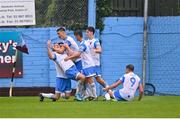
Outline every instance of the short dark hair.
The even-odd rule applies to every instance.
[[[83,34],[81,30],[76,30],[74,33],[75,36],[80,35],[78,36],[83,37]]]
[[[86,29],[89,31],[93,32],[94,35],[95,32],[95,28],[91,26],[90,26]]]
[[[58,45],[60,45],[65,44],[63,42],[59,42]]]
[[[61,45],[65,43],[62,42],[56,42],[52,44],[56,44]]]
[[[129,69],[130,71],[134,71],[134,65],[130,64],[126,66],[126,69]]]
[[[66,31],[66,28],[64,27],[60,27],[56,30],[57,32],[62,31]]]

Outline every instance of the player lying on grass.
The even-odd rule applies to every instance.
[[[117,101],[130,101],[134,99],[134,97],[135,93],[139,86],[139,98],[138,100],[140,101],[143,95],[143,88],[141,80],[137,75],[133,73],[134,69],[134,66],[131,64],[130,64],[126,66],[126,74],[123,75],[125,76],[123,76],[113,84],[110,86],[103,89],[104,91],[108,91],[109,92],[105,94],[105,98],[106,100],[115,99]],[[116,87],[121,84],[123,84],[123,88],[121,89],[116,90],[114,91],[109,90],[111,89],[116,88]]]
[[[86,85],[86,89],[89,89],[88,92],[89,97],[86,98],[92,97],[91,98],[93,99],[91,100],[95,100],[97,99],[96,88],[95,84],[93,80],[94,75],[95,77],[94,65],[95,67],[94,62],[91,56],[90,50],[88,44],[88,42],[84,40],[83,40],[82,36],[82,32],[80,31],[76,31],[74,34],[79,42],[80,42],[79,49],[79,50],[80,51],[76,52],[71,51],[71,49],[67,47],[66,49],[70,52],[73,52],[72,55],[69,56],[64,59],[67,60],[71,59],[71,60],[80,56],[81,57],[82,65],[82,73],[85,75],[86,79],[86,80],[89,84],[90,85]]]
[[[78,80],[85,81],[85,76],[77,70],[76,66],[74,64],[71,60],[64,61],[64,60],[67,56],[67,54],[65,52],[65,48],[63,44],[63,43],[54,44],[51,51],[51,43],[50,39],[47,43],[48,47],[48,54],[49,58],[55,62],[57,74],[56,87],[56,91],[55,95],[53,94],[49,94],[41,93],[40,96],[40,101],[43,101],[44,97],[46,97],[54,100],[54,101],[59,99],[61,94],[65,93],[65,98],[69,98],[71,90],[71,80],[69,79],[74,79]]]

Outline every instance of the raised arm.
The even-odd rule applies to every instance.
[[[51,41],[49,40],[48,39],[47,44],[48,56],[50,59],[54,59],[54,55],[51,49],[52,45],[51,47]]]

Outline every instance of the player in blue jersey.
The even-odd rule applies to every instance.
[[[138,98],[139,102],[142,98],[143,94],[143,88],[141,79],[134,73],[133,74],[134,68],[135,67],[131,64],[126,66],[126,74],[124,75],[118,80],[113,84],[112,85],[105,88],[104,89],[104,90],[109,92],[105,94],[105,96],[106,100],[115,99],[117,101],[122,101],[122,100],[126,101],[130,101],[134,99],[135,93],[139,86],[139,100]],[[122,83],[123,87],[122,89],[118,89],[114,91],[109,90],[115,88]]]

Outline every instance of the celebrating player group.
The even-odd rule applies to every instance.
[[[103,89],[106,93],[104,96],[105,100],[124,101],[130,101],[134,99],[135,92],[139,88],[139,100],[141,100],[143,93],[143,88],[141,79],[137,75],[133,73],[134,71],[134,65],[130,64],[126,66],[125,74],[120,78],[113,84],[109,86],[102,78],[101,74],[100,61],[100,56],[102,49],[99,40],[94,37],[95,29],[92,27],[88,27],[86,30],[86,35],[88,39],[83,39],[83,34],[81,30],[74,31],[74,35],[76,39],[81,44],[78,46],[74,39],[66,34],[66,30],[64,26],[57,29],[57,34],[62,41],[58,42],[52,44],[50,40],[47,41],[47,49],[48,57],[54,62],[56,70],[56,81],[55,94],[51,93],[40,93],[40,101],[44,101],[44,98],[48,98],[54,101],[58,100],[60,98],[68,99],[71,95],[71,80],[75,80],[77,83],[76,93],[75,96],[75,100],[81,101],[86,100],[98,100],[96,89],[95,80],[101,85]],[[116,87],[121,84],[124,86],[122,88],[113,91],[112,89]]]

